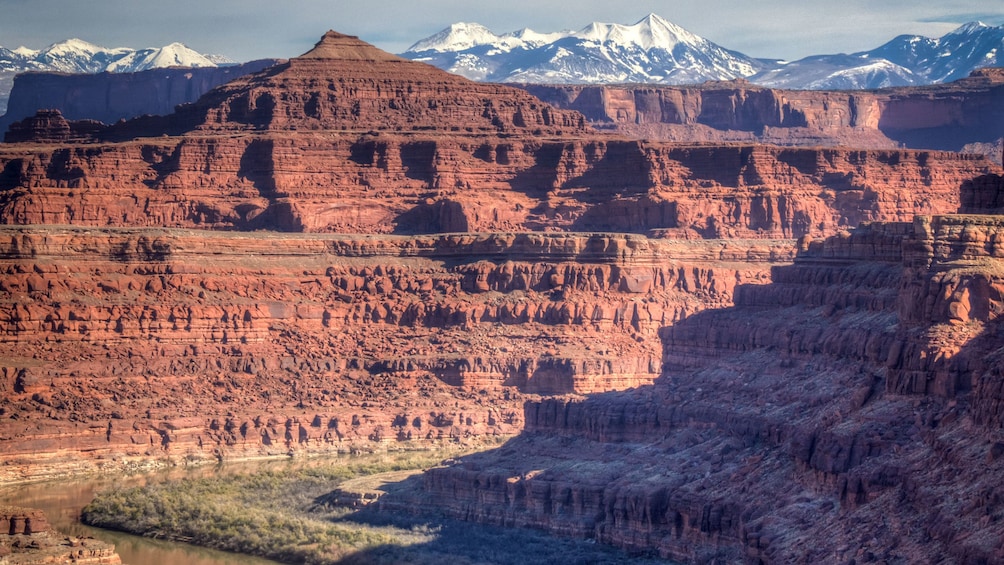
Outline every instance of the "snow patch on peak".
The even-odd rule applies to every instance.
[[[971,22],[969,22],[957,28],[947,35],[960,35],[981,32],[991,27],[979,20]]]
[[[462,51],[480,45],[489,45],[501,39],[488,28],[478,23],[459,22],[453,24],[434,35],[418,42],[411,46],[406,52],[436,51],[440,52],[451,51]]]
[[[224,66],[237,65],[241,63],[228,56],[224,54],[214,53],[210,54],[203,54],[204,57],[218,66]]]
[[[182,44],[176,42],[160,48],[148,48],[132,52],[110,63],[105,69],[110,72],[133,72],[155,68],[174,67],[216,67],[215,63],[204,56]]]
[[[41,51],[45,53],[64,55],[67,54],[94,54],[106,50],[103,48],[83,40],[76,38],[71,38],[63,41],[54,43]]]
[[[28,58],[36,57],[39,53],[39,51],[30,49],[24,46],[21,46],[12,50],[12,52],[23,57]]]
[[[520,30],[503,36],[506,39],[511,38],[519,41],[519,45],[526,48],[536,47],[554,42],[565,37],[573,35],[572,31],[566,31],[547,33],[543,33],[537,32],[529,28],[524,28]]]
[[[678,44],[685,44],[689,46],[699,46],[707,44],[706,40],[674,24],[655,14],[650,14],[633,25],[611,24],[595,22],[582,29],[576,36],[585,39],[596,41],[601,43],[610,42],[622,46],[637,46],[645,50],[656,48],[670,50]]]

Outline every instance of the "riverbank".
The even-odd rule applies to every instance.
[[[325,449],[302,449],[294,451],[266,453],[250,452],[235,452],[222,456],[218,453],[188,453],[178,456],[143,456],[115,454],[88,459],[63,456],[57,453],[50,454],[48,461],[36,454],[29,462],[16,459],[0,460],[0,489],[20,485],[70,480],[80,480],[92,477],[143,475],[179,469],[181,470],[267,461],[312,460],[385,453],[438,451],[449,445],[457,446],[464,451],[477,451],[497,446],[514,436],[504,435],[466,438],[462,440],[429,440],[415,439],[406,443],[394,442],[355,442]]]
[[[488,527],[419,513],[383,515],[354,508],[352,504],[331,504],[329,494],[347,481],[357,481],[364,477],[415,471],[434,466],[447,458],[462,455],[465,451],[455,448],[435,451],[383,453],[253,472],[164,482],[140,487],[114,489],[99,493],[83,514],[86,523],[152,537],[176,540],[293,563],[329,564],[338,563],[543,563],[566,562],[617,563],[629,558],[626,553],[584,540],[558,539],[533,530]]]

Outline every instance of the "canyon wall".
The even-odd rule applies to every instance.
[[[905,148],[980,152],[1000,163],[1004,113],[997,102],[1004,88],[1004,71],[990,68],[977,70],[969,77],[948,84],[863,91],[795,91],[763,88],[742,80],[689,86],[615,86],[517,84],[554,107],[579,111],[596,127],[637,138],[690,142],[752,142],[804,146],[850,146],[869,149]],[[42,109],[59,109],[69,120],[95,120],[108,124],[146,114],[168,115],[180,104],[192,103],[215,86],[284,61],[263,60],[232,67],[205,69],[162,69],[132,73],[85,75],[50,73],[24,73],[15,81],[8,113],[0,119],[0,131]]]
[[[1004,92],[1004,69],[980,69],[968,77],[949,84],[868,91],[792,91],[763,88],[742,80],[693,86],[614,85],[606,86],[568,85],[518,85],[556,107],[578,110],[595,126],[635,137],[693,142],[754,141],[783,145],[851,146],[861,148],[909,148],[959,151],[971,144],[988,144],[989,156],[999,163],[1001,158],[999,144],[1004,128],[1004,112],[999,101]]]
[[[192,103],[213,88],[247,74],[256,72],[281,62],[273,59],[265,59],[231,66],[203,68],[164,68],[131,73],[73,74],[47,72],[29,72],[18,75],[14,78],[6,113],[0,119],[0,132],[6,132],[11,124],[33,115],[40,109],[57,109],[70,120],[93,120],[109,124],[147,114],[163,115],[172,113],[178,105]]]
[[[660,373],[659,329],[700,310],[730,305],[736,285],[766,282],[771,266],[790,260],[794,250],[789,241],[667,241],[629,235],[527,234],[396,236],[315,236],[111,228],[8,227],[0,230],[0,440],[4,481],[105,467],[114,469],[157,459],[203,459],[307,451],[344,451],[381,445],[405,448],[418,440],[451,441],[518,432],[523,424],[522,403],[528,397],[615,390],[651,383]]]
[[[926,151],[683,145],[606,138],[559,140],[491,136],[371,134],[279,133],[232,136],[189,136],[146,139],[122,143],[55,146],[12,144],[0,147],[0,222],[10,224],[65,224],[166,227],[356,233],[423,233],[461,231],[611,231],[682,237],[788,238],[830,235],[864,221],[910,221],[914,215],[958,210],[960,184],[1000,169],[980,156]],[[50,135],[71,135],[68,128]]]
[[[1004,518],[1004,501],[997,489],[1004,474],[1004,431],[1002,415],[1000,315],[1004,308],[999,216],[922,216],[913,223],[869,224],[826,240],[804,241],[793,265],[774,267],[771,284],[737,287],[734,307],[695,314],[663,330],[663,375],[651,386],[575,399],[558,398],[527,402],[525,433],[498,450],[471,456],[425,473],[424,493],[404,504],[430,503],[464,519],[536,527],[690,562],[810,563],[815,562],[998,562],[1004,558],[999,520]],[[401,508],[400,501],[386,500],[387,508]]]
[[[94,122],[76,123],[46,112],[16,124],[8,134],[17,142],[0,146],[0,222],[8,224],[60,224],[352,233],[412,233],[514,231],[613,231],[679,238],[770,238],[825,237],[866,221],[910,221],[914,215],[956,212],[961,184],[1000,171],[1000,165],[979,156],[927,150],[775,147],[756,144],[685,144],[634,140],[594,131],[579,112],[554,108],[518,88],[473,82],[382,52],[354,38],[330,32],[307,54],[223,85],[169,116],[149,116],[94,130]],[[784,109],[770,91],[749,94],[750,115],[719,116],[723,127],[747,128],[773,106],[780,124],[808,123],[809,110]],[[728,91],[698,90],[701,100],[680,99],[679,121],[700,121],[702,108],[736,106]],[[827,114],[830,102],[816,99],[812,112]]]
[[[1003,562],[1004,394],[999,316],[1004,307],[1000,241],[1001,168],[984,157],[931,150],[818,148],[641,141],[593,130],[580,112],[554,108],[518,89],[470,82],[381,52],[355,38],[330,32],[306,55],[223,85],[167,117],[145,117],[94,130],[49,112],[20,123],[21,140],[0,150],[0,482],[142,466],[155,462],[418,446],[426,442],[468,442],[525,431],[499,449],[451,462],[424,474],[424,488],[378,503],[393,510],[435,507],[463,519],[535,527],[692,562]],[[748,98],[750,112],[775,112],[780,125],[809,128],[808,116],[760,94]],[[732,95],[701,95],[700,107],[721,108],[722,127],[748,127],[746,114],[728,115]],[[863,106],[855,110],[855,128],[882,121]]]

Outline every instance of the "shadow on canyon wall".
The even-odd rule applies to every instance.
[[[526,402],[526,431],[495,450],[465,456],[388,487],[376,505],[353,515],[352,520],[441,528],[429,551],[469,550],[475,559],[510,563],[496,537],[481,538],[449,520],[461,519],[509,528],[504,535],[523,536],[528,526],[565,537],[613,544],[635,554],[700,562],[740,560],[765,562],[812,561],[873,556],[992,560],[1004,557],[994,520],[1004,516],[1004,498],[998,488],[1004,465],[1004,326],[998,317],[1004,303],[1004,285],[993,263],[1000,249],[968,245],[976,228],[965,226],[945,237],[920,219],[913,224],[866,224],[847,234],[805,244],[792,265],[774,268],[771,284],[737,286],[734,307],[697,313],[663,330],[663,371],[654,385],[629,390]],[[966,184],[962,210],[983,211],[998,201],[1002,178],[994,175]],[[511,541],[545,562],[562,558],[515,536]],[[390,547],[348,558],[347,563],[379,561]],[[981,267],[957,269],[960,258],[974,255],[985,254]],[[931,228],[935,231],[934,254],[923,259]],[[974,500],[963,509],[954,504],[961,498]],[[968,251],[945,248],[962,241]]]
[[[344,519],[377,527],[388,526],[434,536],[434,540],[417,546],[386,545],[355,553],[338,562],[346,565],[407,562],[412,563],[489,563],[500,565],[549,565],[555,563],[587,563],[601,565],[615,565],[629,560],[638,565],[654,565],[671,563],[656,557],[628,553],[613,547],[596,544],[594,540],[559,538],[537,529],[479,524],[449,517],[435,511],[421,514],[405,511],[376,511],[363,508]],[[413,476],[396,484],[394,488],[417,491],[422,489],[422,476]]]

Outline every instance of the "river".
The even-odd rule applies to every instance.
[[[208,549],[184,543],[158,540],[86,526],[80,523],[80,510],[91,501],[96,492],[114,486],[137,486],[156,481],[194,477],[237,470],[252,470],[268,465],[283,464],[276,461],[256,461],[215,467],[211,466],[172,470],[139,475],[113,475],[18,485],[0,486],[0,503],[41,509],[45,512],[53,528],[64,534],[80,537],[90,536],[113,544],[125,565],[275,565],[275,561]]]

